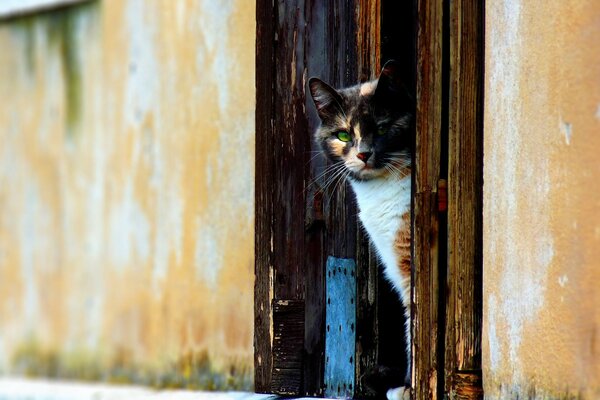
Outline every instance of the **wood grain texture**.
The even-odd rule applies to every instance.
[[[365,1],[359,1],[357,4],[356,23],[357,27],[356,33],[357,37],[356,41],[357,45],[357,65],[358,81],[363,82],[371,79],[379,72],[381,59],[381,0],[369,0]]]
[[[472,376],[481,376],[482,260],[482,250],[483,126],[483,8],[482,2],[476,1],[458,0],[450,3],[450,27],[449,124],[448,191],[448,261],[446,319],[446,344],[445,367],[446,392],[450,398],[471,399],[482,398],[481,379],[467,379]]]
[[[438,342],[440,333],[438,323],[439,264],[438,233],[439,225],[437,195],[437,187],[440,176],[442,105],[442,24],[443,2],[439,0],[434,1],[418,0],[417,5],[418,26],[417,37],[417,99],[416,134],[414,156],[413,199],[413,221],[412,226],[413,248],[413,306],[412,310],[413,356],[412,371],[413,399],[438,399],[438,366]]]
[[[274,127],[272,122],[274,73],[274,26],[273,4],[272,0],[257,0],[256,7],[257,30],[256,35],[256,94],[257,104],[255,118],[256,135],[255,140],[255,202],[255,265],[254,312],[255,316],[254,327],[254,342],[255,390],[260,393],[270,393],[272,374],[272,337],[271,332],[272,320],[271,316],[272,290],[272,274],[273,270],[271,241],[272,237],[273,212],[272,193],[274,159],[270,155],[270,150],[274,145]]]
[[[271,392],[281,395],[295,395],[301,392],[303,377],[302,371],[303,367],[303,356],[305,321],[305,305],[303,300],[274,300],[272,305],[273,315],[273,377],[271,383]]]
[[[481,369],[474,371],[460,371],[453,374],[451,391],[448,394],[448,398],[466,400],[473,399],[483,399],[484,393],[482,385],[482,376]]]

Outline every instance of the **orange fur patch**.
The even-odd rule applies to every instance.
[[[409,211],[402,216],[404,228],[398,232],[394,243],[394,247],[399,259],[399,268],[402,276],[410,278],[411,274],[411,229],[410,231],[411,223],[411,216]]]
[[[346,147],[346,143],[343,142],[339,140],[332,140],[328,143],[331,147],[333,153],[337,156],[342,156],[343,154],[344,148]]]

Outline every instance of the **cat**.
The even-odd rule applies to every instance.
[[[414,108],[414,102],[399,78],[399,63],[388,60],[377,79],[351,87],[337,90],[317,78],[309,79],[309,88],[321,122],[313,135],[322,151],[335,166],[330,168],[334,174],[345,174],[355,195],[359,209],[359,218],[377,252],[384,269],[384,274],[400,297],[406,317],[407,354],[410,366],[410,341],[411,246],[410,233],[411,184],[411,155]],[[408,391],[403,388],[388,389],[387,398],[403,398]],[[406,385],[410,386],[410,367],[407,372]]]

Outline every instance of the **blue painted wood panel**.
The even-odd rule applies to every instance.
[[[333,398],[350,398],[354,395],[355,383],[356,303],[356,262],[352,259],[342,259],[329,256],[326,266],[326,325],[325,348],[325,396]]]

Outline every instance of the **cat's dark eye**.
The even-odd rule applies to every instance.
[[[380,129],[377,131],[377,135],[380,136],[382,136],[386,134],[387,131],[384,129]]]
[[[345,131],[340,131],[336,133],[336,137],[341,141],[344,142],[349,142],[351,139],[351,137],[349,133]]]

